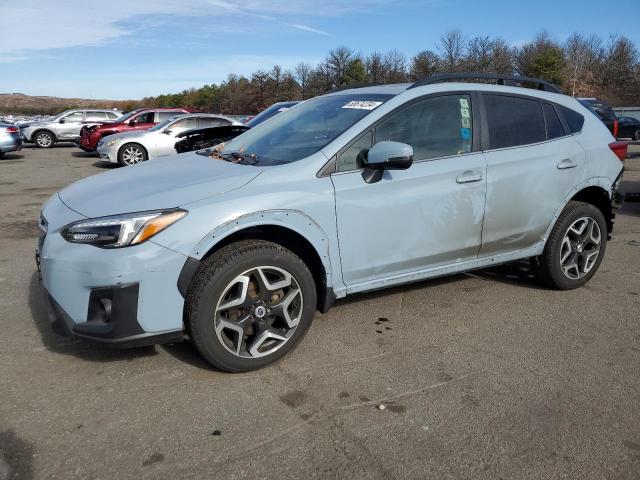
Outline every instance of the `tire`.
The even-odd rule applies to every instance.
[[[640,139],[640,130],[636,130],[632,136],[632,139],[635,141],[639,141]]]
[[[186,327],[188,335],[200,354],[215,368],[229,372],[244,372],[261,368],[274,362],[290,351],[304,335],[312,322],[316,308],[316,288],[312,275],[304,261],[290,251],[275,243],[259,240],[247,240],[228,245],[206,259],[200,266],[188,291],[186,301]],[[259,280],[260,271],[265,275]],[[236,304],[244,299],[243,305]]]
[[[56,141],[54,135],[50,132],[45,130],[41,130],[35,132],[33,136],[34,142],[38,148],[52,148]]]
[[[607,239],[607,223],[601,211],[593,205],[583,202],[571,201],[562,212],[553,228],[545,246],[543,253],[538,259],[538,271],[545,283],[553,289],[566,290],[577,288],[587,283],[596,272],[605,254]]]
[[[148,154],[145,148],[139,144],[135,143],[127,143],[120,148],[118,152],[118,162],[120,165],[127,166],[136,164],[148,160]]]

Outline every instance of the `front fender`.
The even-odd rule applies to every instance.
[[[279,209],[254,212],[237,217],[217,227],[206,235],[203,239],[198,242],[189,255],[193,258],[200,260],[217,244],[230,235],[247,228],[272,225],[286,228],[304,237],[313,246],[322,262],[326,273],[327,286],[332,287],[332,265],[330,253],[330,243],[327,235],[317,222],[303,212],[297,210]]]

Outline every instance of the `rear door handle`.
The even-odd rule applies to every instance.
[[[468,170],[463,172],[463,173],[456,177],[456,182],[459,184],[475,182],[481,181],[483,177],[481,172],[473,170]]]
[[[578,167],[576,162],[572,160],[567,158],[562,160],[557,164],[557,168],[560,169],[566,169]]]

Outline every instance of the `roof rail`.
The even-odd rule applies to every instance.
[[[542,79],[530,77],[498,74],[494,73],[474,72],[467,72],[463,73],[456,73],[436,74],[413,83],[408,89],[438,83],[455,80],[496,80],[498,85],[503,85],[520,86],[516,84],[528,83],[536,85],[539,90],[556,93],[562,93],[562,91],[555,85]]]

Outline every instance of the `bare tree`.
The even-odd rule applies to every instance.
[[[347,47],[342,46],[331,50],[325,61],[332,74],[333,85],[341,85],[344,79],[344,75],[348,65],[355,57],[353,50]]]
[[[313,68],[308,63],[300,62],[295,68],[295,78],[300,86],[301,92],[301,98],[305,99],[307,98],[311,80],[313,73]]]
[[[407,80],[407,61],[405,55],[397,50],[391,50],[384,56],[383,63],[385,65],[387,72],[387,77],[386,81],[389,83],[403,82]]]
[[[460,71],[465,49],[465,41],[462,33],[458,30],[451,30],[440,37],[440,40],[437,48],[440,53],[441,59],[440,59],[443,71],[448,72],[453,72]]]
[[[386,67],[383,60],[383,55],[378,52],[372,52],[365,60],[365,67],[367,74],[369,78],[372,83],[380,83],[385,81],[387,77],[387,73]]]
[[[427,49],[415,55],[411,61],[410,71],[409,75],[412,80],[419,80],[430,76],[438,72],[439,66],[439,59],[436,53]]]

